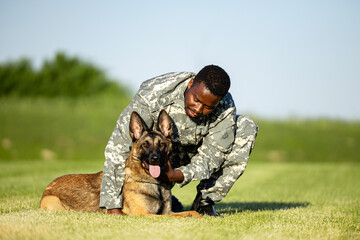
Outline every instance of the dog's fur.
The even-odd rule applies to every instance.
[[[164,166],[172,147],[171,139],[172,129],[171,121],[166,111],[162,110],[158,118],[157,131],[147,131],[145,126],[140,116],[135,112],[131,113],[130,124],[130,135],[133,140],[131,151],[129,157],[126,161],[125,172],[125,180],[122,191],[123,193],[123,206],[122,210],[126,215],[147,216],[158,216],[163,215],[179,217],[202,217],[199,213],[193,211],[174,213],[171,210],[172,195],[171,194],[171,184],[160,180],[150,175],[149,167],[162,168],[165,172]],[[56,179],[48,185],[44,192],[40,202],[40,207],[49,210],[68,210],[98,212],[105,212],[107,210],[99,207],[101,183],[103,172],[93,174],[75,174],[62,176]]]

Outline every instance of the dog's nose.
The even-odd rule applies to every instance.
[[[150,164],[159,164],[160,156],[159,154],[155,153],[151,153],[149,156]]]
[[[160,157],[158,153],[151,153],[149,157],[151,158],[149,159],[154,159],[155,160],[160,158],[158,157]]]

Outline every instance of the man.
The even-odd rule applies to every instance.
[[[167,111],[173,122],[173,134],[172,138],[174,149],[171,156],[171,164],[168,171],[160,176],[171,182],[175,182],[181,187],[193,180],[201,180],[197,188],[198,193],[193,203],[192,209],[202,214],[213,216],[218,216],[214,208],[214,203],[222,200],[235,182],[245,170],[249,156],[253,148],[258,129],[256,124],[249,118],[242,116],[237,116],[233,99],[228,91],[230,87],[230,77],[220,66],[210,65],[205,67],[197,74],[186,72],[170,73],[143,82],[139,90],[131,102],[120,115],[115,128],[105,150],[105,160],[100,200],[100,207],[108,208],[108,214],[122,214],[122,188],[125,175],[124,171],[125,161],[129,155],[132,142],[128,132],[131,111],[137,111],[149,128],[156,126],[157,117],[162,108]]]

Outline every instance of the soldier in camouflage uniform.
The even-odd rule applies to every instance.
[[[176,182],[181,187],[193,180],[201,180],[197,188],[198,192],[193,204],[193,209],[203,214],[217,216],[213,206],[215,202],[221,201],[226,195],[235,182],[243,173],[247,165],[248,159],[254,145],[258,129],[257,125],[247,117],[236,115],[236,109],[231,95],[228,91],[230,84],[230,79],[223,69],[213,64],[205,67],[197,74],[186,72],[169,73],[143,82],[139,90],[131,102],[120,115],[115,128],[105,150],[105,160],[100,198],[100,207],[108,208],[108,213],[121,214],[122,202],[122,189],[125,175],[124,170],[125,162],[129,155],[132,141],[129,135],[129,124],[131,112],[136,110],[144,121],[148,128],[152,129],[156,124],[159,112],[163,109],[167,111],[173,122],[173,151],[171,157],[171,165],[168,172],[162,173],[162,177],[172,182]]]

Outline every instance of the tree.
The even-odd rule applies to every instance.
[[[69,57],[64,53],[58,52],[53,59],[45,61],[39,71],[35,71],[29,59],[21,59],[17,61],[7,63],[0,65],[0,96],[30,96],[53,97],[70,97],[93,96],[103,94],[112,94],[128,96],[129,90],[115,81],[109,78],[102,69],[90,63],[84,61],[76,57]]]

